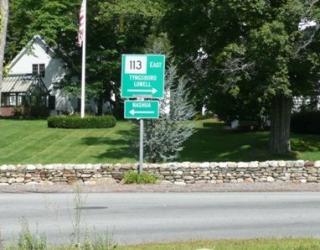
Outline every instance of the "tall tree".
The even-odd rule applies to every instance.
[[[286,153],[290,151],[290,121],[292,97],[293,95],[306,93],[319,79],[319,40],[320,8],[318,0],[283,0],[279,1],[267,0],[236,0],[224,1],[216,0],[188,1],[174,0],[168,2],[171,6],[165,20],[168,31],[175,47],[175,52],[179,54],[181,58],[186,58],[195,53],[201,46],[208,55],[206,66],[207,72],[206,81],[210,83],[207,92],[213,98],[219,98],[219,93],[223,93],[247,102],[255,101],[268,110],[271,120],[270,150],[275,153]]]
[[[98,113],[102,113],[102,105],[105,101],[109,101],[111,97],[110,93],[112,89],[119,98],[120,66],[120,58],[122,53],[137,53],[142,52],[148,35],[155,32],[163,14],[165,9],[162,0],[130,0],[132,1],[118,0],[113,1],[105,0],[91,0],[88,5],[87,54],[87,94],[89,99],[94,98],[98,104]],[[80,76],[81,66],[81,50],[76,44],[78,16],[81,0],[15,0],[11,6],[13,14],[10,19],[9,28],[9,40],[7,57],[10,59],[36,34],[41,34],[47,43],[57,49],[58,55],[64,59],[67,65],[69,72],[61,86],[78,96],[80,87],[79,80],[73,76]]]
[[[97,100],[98,106],[98,113],[102,112],[102,103],[110,100],[110,92],[113,91],[116,95],[118,100],[120,100],[120,62],[121,54],[126,53],[141,53],[145,47],[146,39],[150,34],[154,33],[164,13],[163,5],[161,0],[152,1],[150,0],[134,0],[130,1],[122,0],[114,1],[97,1],[97,4],[89,7],[88,22],[90,29],[88,35],[88,58],[89,72],[88,76],[89,88],[89,94]],[[119,103],[115,106],[119,107]]]
[[[9,6],[10,13],[8,25],[7,44],[5,53],[6,63],[10,62],[19,52],[26,44],[30,40],[34,34],[29,35],[30,28],[30,24],[35,21],[34,15],[34,11],[35,11],[42,7],[43,1],[25,0],[13,0],[15,1],[10,1]]]
[[[2,94],[2,89],[3,73],[4,59],[4,55],[6,43],[7,32],[7,28],[9,13],[9,0],[1,0],[0,4],[1,24],[0,29],[1,27],[0,34],[0,107],[2,106],[2,102],[1,98]],[[0,116],[1,114],[1,109],[0,111]]]

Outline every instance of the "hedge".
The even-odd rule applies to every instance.
[[[81,116],[57,116],[49,117],[47,121],[48,121],[48,127],[51,128],[62,128],[71,129],[92,128],[110,128],[115,126],[116,125],[116,121],[115,117],[110,115],[105,115],[107,116],[87,116],[84,118],[79,117]]]
[[[295,133],[316,134],[320,134],[320,111],[307,111],[309,112],[304,111],[306,112],[295,113],[292,115],[291,122],[291,131]]]

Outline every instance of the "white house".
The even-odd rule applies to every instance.
[[[43,100],[47,94],[46,106],[50,106],[51,112],[56,113],[73,113],[77,104],[76,98],[72,98],[66,94],[61,90],[54,87],[56,83],[59,83],[64,77],[66,73],[65,63],[55,55],[55,51],[47,45],[45,41],[41,37],[37,35],[28,43],[12,61],[9,65],[8,76],[3,80],[1,88],[2,92],[1,115],[10,115],[13,108],[21,105],[21,100],[29,94],[27,93],[35,90],[37,86],[42,86],[43,94]]]

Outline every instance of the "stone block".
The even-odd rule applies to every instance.
[[[183,181],[175,181],[174,184],[180,186],[184,186],[187,184]]]
[[[238,164],[238,168],[248,168],[249,166],[249,164],[245,162],[239,162]]]
[[[266,182],[274,182],[276,180],[274,178],[269,176],[269,178],[268,176],[266,180],[268,181]]]

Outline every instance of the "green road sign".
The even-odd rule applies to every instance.
[[[127,119],[155,119],[159,118],[159,102],[157,101],[153,101],[146,100],[142,101],[125,101],[125,111],[124,111],[126,120]]]
[[[139,97],[156,98],[160,99],[164,97],[165,70],[165,55],[122,55],[122,62],[121,85],[121,98],[134,98]]]

